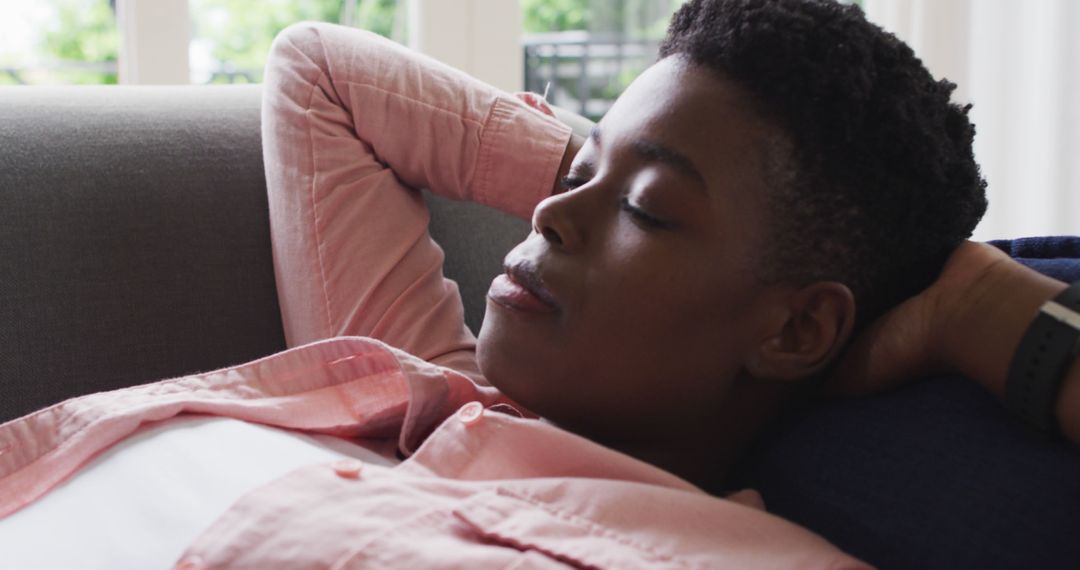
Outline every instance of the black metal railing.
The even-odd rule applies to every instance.
[[[526,35],[523,39],[525,90],[543,94],[549,83],[548,101],[598,121],[632,79],[655,60],[659,42],[655,40],[636,38],[624,34],[573,31]]]

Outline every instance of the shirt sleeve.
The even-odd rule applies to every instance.
[[[477,170],[473,191],[475,200],[523,218],[529,217],[537,203],[550,194],[570,136],[571,128],[555,119],[529,107],[516,98],[500,97],[495,102],[481,138]]]
[[[524,102],[520,97],[494,87],[467,74],[375,34],[359,30],[325,26],[314,29],[320,37],[319,48],[325,51],[325,78],[331,92],[349,112],[356,137],[370,145],[376,157],[410,187],[425,188],[448,198],[478,202],[526,219],[537,203],[551,193],[572,128]]]

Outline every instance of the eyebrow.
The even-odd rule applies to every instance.
[[[636,154],[644,160],[651,162],[659,162],[671,166],[683,174],[692,178],[699,182],[702,187],[707,187],[704,177],[689,158],[683,154],[671,148],[655,142],[642,139],[633,141],[632,146]],[[595,125],[590,129],[589,137],[596,145],[600,145],[601,137],[600,125]]]

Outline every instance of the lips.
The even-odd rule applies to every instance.
[[[534,313],[550,313],[558,310],[558,305],[554,298],[543,282],[534,266],[524,263],[506,266],[505,273],[495,278],[488,293],[488,297],[497,304],[523,312]]]

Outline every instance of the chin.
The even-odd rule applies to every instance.
[[[500,326],[498,317],[492,317],[490,310],[486,316],[477,339],[476,356],[479,368],[486,380],[508,398],[535,415],[546,416],[544,411],[550,409],[550,402],[565,398],[565,391],[559,389],[553,379],[558,377],[551,366],[554,361],[530,339],[516,335]]]
[[[498,332],[500,328],[491,316],[490,310],[484,320],[477,338],[476,351],[477,362],[481,372],[487,381],[505,395],[516,402],[528,405],[516,395],[521,390],[515,390],[515,380],[519,380],[523,374],[522,367],[528,365],[521,361],[521,355],[517,352],[525,352],[521,346]]]

